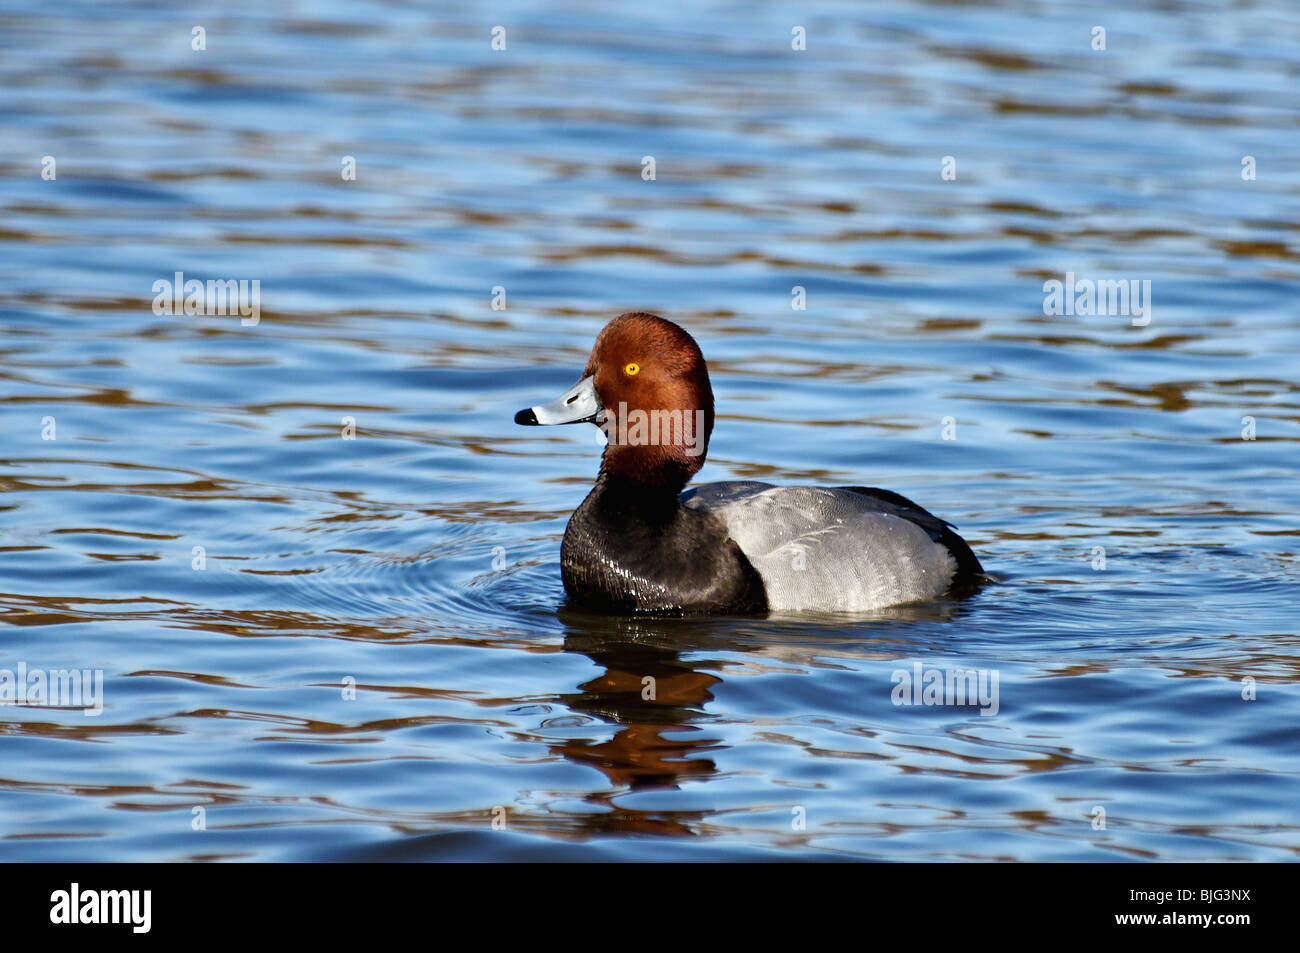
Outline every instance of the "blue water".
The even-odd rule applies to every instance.
[[[102,669],[103,713],[31,705],[0,708],[0,860],[587,858],[603,859],[1294,860],[1300,850],[1299,480],[1300,14],[1286,1],[962,5],[945,3],[669,3],[430,7],[414,3],[0,4],[0,621],[0,670]],[[602,324],[624,310],[652,310],[689,328],[707,355],[720,412],[703,481],[735,478],[891,487],[957,524],[998,581],[970,599],[850,618],[641,620],[585,614],[564,602],[558,540],[598,467],[596,428],[519,429],[512,414],[572,385]],[[259,318],[154,314],[154,282],[184,277],[259,281]],[[894,704],[895,673],[915,666],[997,673],[998,709]],[[1044,282],[1076,278],[1150,281],[1149,324],[1119,314],[1045,314]]]

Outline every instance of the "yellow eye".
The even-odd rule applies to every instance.
[[[639,373],[640,369],[639,365],[634,362],[626,364],[625,369],[625,374],[629,376],[634,376]]]

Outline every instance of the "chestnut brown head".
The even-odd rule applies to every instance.
[[[608,442],[602,461],[602,470],[651,485],[681,487],[703,466],[714,419],[713,396],[703,355],[693,338],[678,325],[646,312],[623,314],[609,322],[597,337],[581,381],[555,401],[520,411],[514,419],[521,424],[597,423],[606,431]]]

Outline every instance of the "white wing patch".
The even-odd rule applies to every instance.
[[[772,611],[870,611],[896,605],[933,599],[945,592],[958,566],[946,547],[932,540],[923,528],[891,511],[874,498],[853,491],[812,487],[780,487],[757,482],[737,481],[702,485],[684,494],[683,503],[688,507],[712,511],[725,521],[729,534],[762,577]]]

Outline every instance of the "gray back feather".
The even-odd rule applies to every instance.
[[[686,507],[714,512],[725,522],[729,533],[763,579],[771,611],[813,610],[857,612],[937,598],[948,588],[958,566],[950,551],[904,514],[901,506],[846,489],[775,485],[748,481],[732,481],[702,485],[686,491],[681,498]]]

